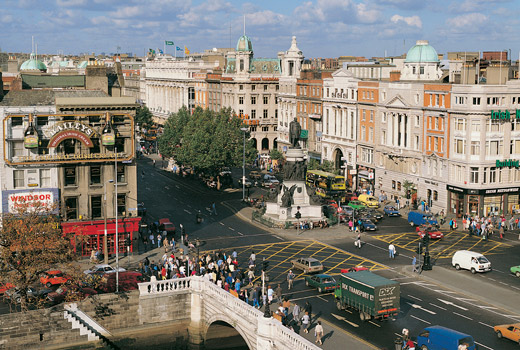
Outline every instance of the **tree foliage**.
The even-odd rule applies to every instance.
[[[269,154],[271,159],[274,160],[283,160],[284,158],[283,153],[277,149],[272,149]]]
[[[21,294],[20,303],[22,309],[27,309],[30,305],[39,302],[28,297],[26,292],[28,287],[39,283],[39,275],[59,264],[69,263],[76,258],[70,242],[70,237],[63,235],[59,223],[59,218],[55,213],[54,206],[30,205],[33,203],[25,203],[16,208],[16,214],[7,214],[3,216],[0,232],[0,283],[12,285],[19,289]]]
[[[238,166],[242,164],[243,154],[243,142],[244,132],[240,129],[244,127],[241,119],[235,116],[230,109],[222,109],[219,113],[197,107],[191,115],[187,109],[183,108],[170,116],[165,125],[163,134],[159,139],[158,143],[160,153],[169,157],[173,156],[179,165],[193,166],[196,170],[215,176],[223,167]],[[250,162],[256,157],[257,152],[246,132],[246,162]]]
[[[135,122],[140,124],[139,125],[144,128],[148,128],[150,127],[154,124],[153,117],[153,116],[149,109],[145,106],[142,107],[139,107],[136,111]]]
[[[336,174],[339,174],[339,170],[334,168],[334,162],[327,160],[323,160],[322,164],[317,160],[313,158],[312,158],[308,161],[308,166],[306,167],[310,170],[319,170],[328,172]]]

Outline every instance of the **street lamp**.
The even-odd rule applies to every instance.
[[[106,198],[106,191],[107,185],[108,183],[112,183],[115,181],[112,179],[109,180],[104,183],[104,194],[103,198],[104,202],[104,237],[103,242],[104,246],[103,250],[104,258],[104,263],[108,265],[108,257],[107,236],[107,219]]]
[[[245,199],[245,149],[246,133],[248,130],[249,129],[244,127],[239,129],[243,132],[243,169],[242,184],[243,196],[242,200],[244,203]]]
[[[114,199],[115,217],[115,232],[116,254],[116,293],[120,292],[119,291],[119,257],[118,250],[119,252],[118,231],[118,190],[117,167],[117,147],[114,147],[115,152],[114,175],[114,179],[115,195]]]

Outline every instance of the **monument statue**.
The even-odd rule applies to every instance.
[[[297,185],[295,184],[296,185],[292,185],[290,189],[286,188],[288,187],[284,185],[283,188],[284,192],[281,199],[281,207],[285,207],[288,208],[292,206],[293,202],[293,196],[294,192],[296,189]]]
[[[295,117],[293,121],[290,122],[289,127],[289,140],[293,148],[299,148],[299,143],[301,131],[301,127],[296,117]]]
[[[306,166],[304,161],[298,161],[296,162],[287,162],[285,166],[284,167],[284,180],[297,181],[303,181],[305,180],[306,170]]]

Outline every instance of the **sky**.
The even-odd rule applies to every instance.
[[[255,57],[276,57],[278,52],[288,50],[291,44],[291,37],[296,36],[299,47],[305,57],[335,57],[346,55],[373,57],[402,55],[418,40],[428,40],[438,53],[453,51],[480,51],[511,50],[512,59],[518,59],[520,48],[520,2],[516,0],[311,0],[307,1],[285,0],[263,0],[252,2],[231,0],[0,0],[0,49],[4,52],[31,52],[31,39],[33,35],[38,48],[38,53],[52,54],[109,53],[120,52],[141,55],[150,48],[163,49],[165,40],[174,42],[176,46],[187,46],[192,53],[216,47],[235,47],[238,39],[244,32],[244,16],[246,34],[251,38]],[[173,53],[172,46],[166,46],[166,53]]]

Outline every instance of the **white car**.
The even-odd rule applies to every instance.
[[[477,272],[484,272],[492,270],[491,266],[491,262],[483,255],[479,253],[471,251],[464,250],[460,250],[455,253],[452,258],[452,266],[458,270],[463,269],[470,270],[474,274]]]
[[[92,273],[98,274],[111,273],[116,272],[115,268],[107,264],[99,264],[94,266],[89,269],[84,271],[85,274],[94,274]],[[119,272],[127,271],[123,267],[119,267]]]

